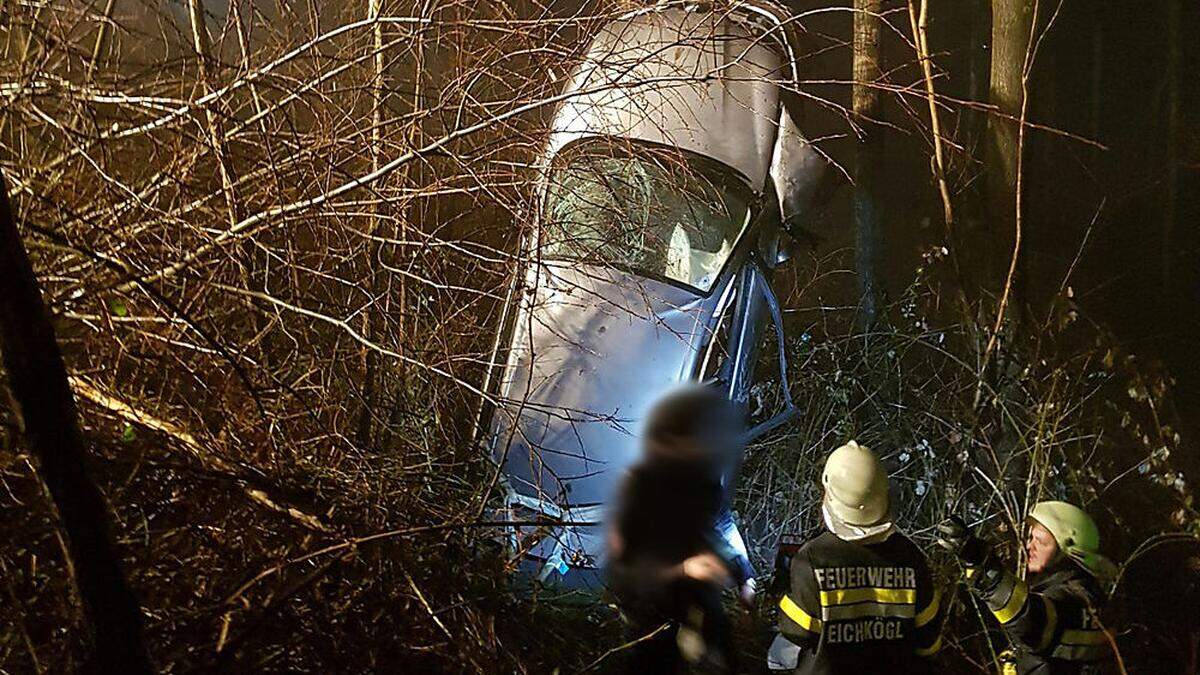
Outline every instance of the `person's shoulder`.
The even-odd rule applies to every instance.
[[[888,541],[897,547],[920,553],[923,553],[922,549],[918,546],[908,534],[897,528],[892,533]]]
[[[820,533],[816,535],[807,537],[801,545],[796,550],[795,556],[809,556],[813,550],[819,549],[823,547],[823,540],[827,533]]]
[[[800,549],[799,554],[803,554],[806,558],[819,557],[825,557],[831,552],[841,551],[854,545],[845,541],[828,531],[824,531],[808,540]]]
[[[1059,574],[1047,586],[1045,594],[1051,596],[1072,597],[1089,605],[1098,606],[1103,603],[1105,595],[1098,581],[1090,574],[1073,562],[1066,562],[1070,567]]]
[[[825,561],[830,557],[830,536],[828,532],[824,532],[811,537],[802,545],[796,551],[792,558],[790,566],[793,574],[803,570],[805,576],[811,577],[813,568],[823,566]]]
[[[921,565],[928,565],[926,552],[906,534],[897,528],[888,538],[884,543],[888,545],[900,555],[904,556]]]

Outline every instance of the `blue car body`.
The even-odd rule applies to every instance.
[[[699,380],[720,388],[734,401],[746,405],[768,320],[774,322],[786,407],[746,431],[750,439],[786,422],[795,412],[787,393],[780,313],[770,282],[771,269],[785,259],[782,222],[803,213],[822,163],[797,130],[783,99],[794,64],[780,9],[749,2],[716,15],[675,3],[629,14],[602,29],[566,91],[579,93],[565,101],[554,120],[542,168],[539,225],[524,247],[526,263],[510,291],[497,350],[498,367],[486,385],[497,401],[483,437],[503,476],[506,515],[515,522],[554,521],[555,526],[513,526],[508,538],[523,569],[565,588],[595,586],[603,560],[604,538],[600,525],[626,467],[639,459],[639,422],[652,400],[682,381]],[[716,526],[750,570],[746,549],[728,508]],[[737,467],[731,467],[726,486],[731,493]],[[691,71],[690,79],[662,74]],[[677,184],[685,196],[669,195]]]

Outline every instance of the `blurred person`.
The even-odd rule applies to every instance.
[[[984,601],[1012,642],[1013,650],[1005,655],[1006,672],[1042,675],[1099,673],[1099,664],[1110,656],[1109,642],[1097,618],[1105,599],[1103,587],[1114,571],[1111,563],[1099,553],[1099,533],[1093,520],[1080,508],[1062,501],[1047,501],[1036,504],[1028,515],[1030,528],[1026,546],[1027,559],[1025,579],[1005,567],[990,545],[975,535],[958,517],[939,525],[939,544],[956,555],[965,568],[967,587]]]
[[[691,664],[709,672],[731,672],[735,666],[730,624],[721,606],[722,589],[738,586],[744,603],[753,599],[754,589],[749,566],[721,535],[718,526],[726,499],[722,479],[741,455],[745,425],[739,408],[710,387],[687,385],[668,393],[651,408],[644,426],[644,457],[630,469],[622,484],[607,528],[607,580],[629,625],[632,639],[630,673],[680,673]]]
[[[792,670],[799,674],[866,673],[927,673],[931,667],[927,659],[940,649],[943,614],[939,591],[934,587],[924,553],[897,528],[893,520],[887,473],[875,455],[867,448],[852,441],[830,453],[821,476],[824,489],[822,512],[826,532],[805,543],[791,557],[788,589],[779,603],[779,634],[768,653],[768,667],[774,670]]]

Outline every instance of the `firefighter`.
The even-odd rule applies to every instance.
[[[644,428],[644,458],[631,468],[621,486],[607,532],[607,582],[622,608],[632,642],[629,673],[681,673],[689,662],[710,672],[732,671],[734,654],[730,623],[721,606],[722,589],[740,585],[744,602],[754,597],[748,562],[723,540],[716,529],[726,500],[721,478],[743,445],[744,424],[738,408],[712,388],[691,384],[667,394],[652,407]]]
[[[1097,617],[1104,599],[1103,585],[1113,572],[1112,564],[1099,554],[1099,535],[1094,521],[1080,508],[1058,500],[1037,503],[1029,513],[1030,532],[1026,545],[1027,554],[1026,579],[1008,570],[989,545],[978,537],[957,517],[939,525],[939,544],[955,554],[965,567],[967,586],[984,601],[1010,639],[1014,650],[1003,655],[1004,673],[1051,675],[1096,673],[1100,662],[1109,656],[1109,643]]]
[[[891,672],[895,673],[926,672],[930,667],[927,658],[940,650],[942,615],[940,592],[934,587],[924,553],[894,525],[889,495],[887,473],[871,450],[851,441],[830,454],[824,466],[822,514],[826,532],[807,542],[793,555],[790,565],[790,587],[779,603],[779,634],[769,656],[770,667],[793,666],[786,662],[788,651],[796,656],[795,672],[802,674]]]

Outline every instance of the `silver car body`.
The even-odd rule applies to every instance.
[[[560,573],[568,585],[588,585],[585,572],[598,568],[604,545],[598,526],[625,469],[638,458],[637,424],[652,400],[681,380],[716,380],[732,399],[745,403],[768,309],[780,323],[767,278],[776,258],[782,217],[803,211],[824,162],[798,131],[783,100],[785,90],[795,86],[791,40],[781,23],[782,11],[750,2],[717,13],[669,3],[629,14],[601,28],[566,88],[568,96],[555,115],[541,169],[544,181],[557,158],[590,139],[615,139],[685,150],[727,169],[759,199],[731,243],[721,247],[720,267],[694,286],[585,260],[556,260],[545,257],[544,226],[525,249],[534,261],[523,272],[509,302],[501,346],[508,354],[494,386],[500,402],[486,430],[491,453],[502,469],[509,515],[520,522],[545,518],[578,525],[556,525],[533,543],[532,528],[512,528],[512,543],[539,569],[541,578]],[[735,548],[745,549],[731,517],[724,518],[722,532]],[[714,348],[720,330],[727,336],[720,355]],[[777,415],[768,426],[780,424],[786,415]]]

